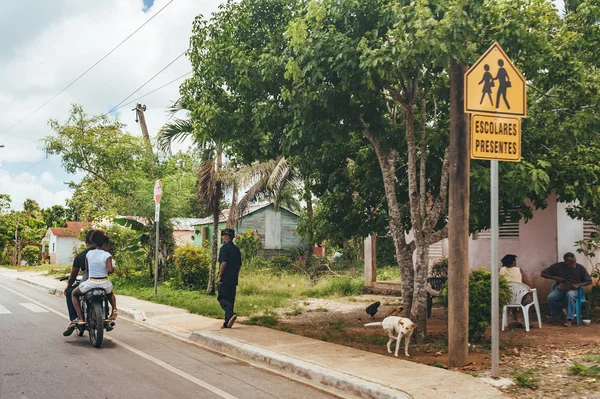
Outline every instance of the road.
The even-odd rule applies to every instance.
[[[62,333],[68,324],[64,299],[53,296],[37,288],[0,276],[0,399],[48,398],[52,399],[109,398],[131,399],[140,398],[204,398],[208,399],[265,398],[333,398],[327,394],[296,382],[269,373],[231,359],[146,329],[122,319],[118,320],[117,328],[108,334],[101,348],[92,348],[87,335],[63,337]]]

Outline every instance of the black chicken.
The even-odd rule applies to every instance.
[[[370,305],[366,308],[366,313],[370,315],[372,319],[374,316],[377,312],[380,305],[380,302],[378,301]]]

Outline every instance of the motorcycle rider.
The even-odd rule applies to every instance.
[[[85,263],[89,273],[89,279],[81,283],[72,293],[73,304],[78,317],[75,325],[84,325],[86,322],[83,317],[80,305],[79,296],[93,289],[98,288],[103,289],[109,298],[112,308],[112,313],[108,320],[115,320],[117,316],[116,298],[112,293],[112,284],[107,276],[113,272],[112,258],[111,254],[106,251],[106,247],[110,239],[102,231],[98,230],[92,235],[92,240],[96,245],[96,249],[90,250],[86,255]]]
[[[75,284],[76,278],[81,270],[83,270],[82,281],[88,280],[89,272],[85,263],[86,256],[89,251],[96,248],[96,244],[92,242],[92,238],[96,230],[91,229],[86,233],[85,240],[86,249],[78,254],[74,259],[70,275],[67,282],[67,286],[65,292],[66,301],[69,314],[70,323],[66,330],[63,333],[64,336],[70,336],[74,331],[78,317],[72,299],[72,293],[79,284]]]

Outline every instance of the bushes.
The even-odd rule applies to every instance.
[[[469,342],[477,342],[481,340],[485,332],[491,321],[491,272],[484,268],[472,271],[469,277]],[[510,301],[511,292],[508,284],[502,276],[499,281],[499,307],[498,312],[500,312],[503,306]],[[445,307],[448,307],[448,287],[446,282],[441,291],[440,296]]]
[[[240,249],[242,256],[243,261],[252,259],[252,258],[256,257],[260,249],[262,249],[262,243],[259,235],[257,231],[249,229],[244,233],[239,234],[236,238],[236,244]]]
[[[431,277],[444,278],[448,278],[448,259],[443,257],[434,262],[431,268]]]
[[[174,262],[176,270],[176,275],[174,280],[176,286],[187,289],[205,289],[208,283],[210,255],[203,249],[189,245],[177,248],[174,254]]]
[[[39,264],[39,261],[41,253],[40,249],[36,246],[28,245],[23,248],[22,253],[22,259],[26,261],[29,265],[35,265]]]

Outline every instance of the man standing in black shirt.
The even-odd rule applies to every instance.
[[[575,255],[569,252],[563,256],[564,261],[556,263],[547,268],[541,272],[541,277],[557,281],[554,289],[548,297],[548,302],[551,308],[551,317],[555,322],[562,314],[561,301],[567,298],[567,309],[566,320],[563,325],[566,327],[571,327],[575,311],[575,306],[578,295],[578,287],[590,285],[592,281],[587,271],[583,265],[577,263]]]
[[[86,249],[77,255],[74,259],[70,275],[66,285],[65,294],[69,316],[71,322],[67,328],[63,333],[64,336],[70,336],[73,332],[76,326],[77,316],[72,300],[72,292],[78,285],[74,285],[77,276],[80,270],[83,270],[82,282],[89,278],[89,273],[85,266],[85,263],[87,252],[97,247],[92,242],[92,238],[95,231],[92,229],[86,233],[85,239]]]
[[[219,274],[217,279],[218,299],[220,305],[225,312],[225,318],[223,328],[231,328],[237,318],[234,312],[234,306],[236,294],[236,290],[238,283],[238,277],[241,265],[241,254],[239,249],[233,242],[235,233],[233,229],[223,229],[221,235],[223,245],[221,246],[218,259],[219,263]]]

